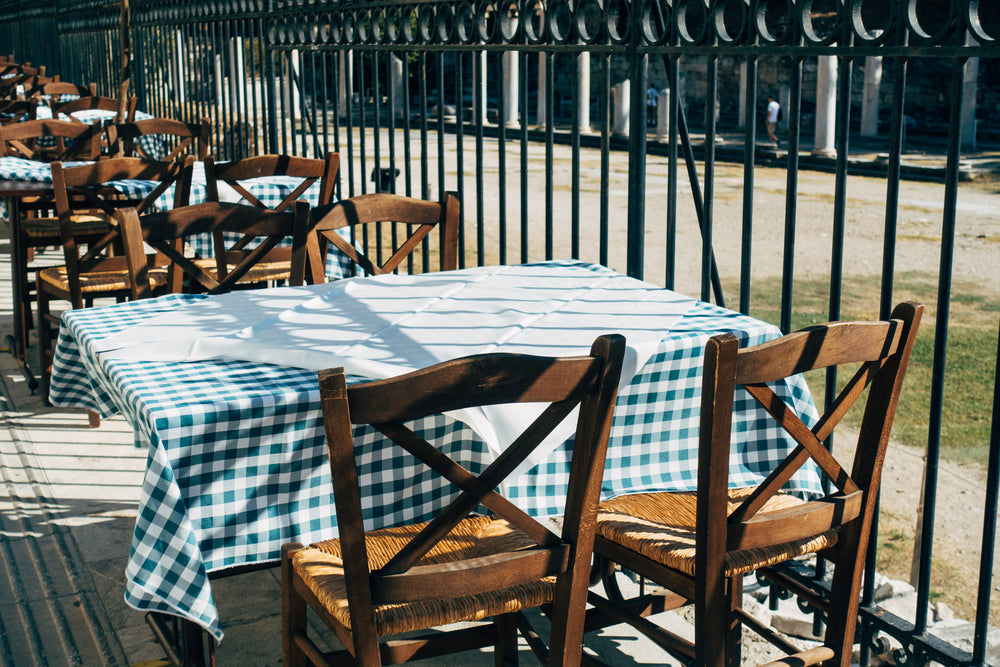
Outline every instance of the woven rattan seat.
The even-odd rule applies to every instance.
[[[329,453],[339,538],[308,547],[293,542],[282,547],[283,664],[389,664],[494,645],[497,665],[517,659],[517,627],[525,633],[533,650],[553,665],[580,664],[595,522],[609,433],[625,345],[621,335],[597,337],[587,356],[553,358],[518,354],[481,354],[445,362],[389,379],[347,385],[343,368],[320,371],[319,386]],[[387,456],[408,453],[427,482],[445,481],[440,501],[417,510],[414,525],[366,529],[363,506],[372,499],[362,488],[354,436],[354,424],[371,425],[387,438],[376,446]],[[542,412],[478,474],[444,453],[437,435],[409,430],[412,422],[433,414],[526,402]],[[577,423],[561,530],[528,515],[502,494],[505,480],[574,409]],[[345,645],[346,651],[325,657],[308,635],[307,606],[313,609]],[[522,610],[542,605],[551,618],[550,648],[547,652]],[[419,483],[397,494],[396,501],[422,506]],[[494,621],[438,630],[459,621]]]
[[[600,503],[597,532],[601,536],[669,567],[693,576],[695,571],[695,519],[697,507],[697,494],[692,493],[651,493],[623,495]],[[810,538],[758,548],[726,552],[725,576],[730,577],[747,573],[762,567],[811,553],[834,545],[837,541],[837,530],[830,530]],[[790,509],[803,506],[806,502],[788,494],[779,494],[768,500],[763,510],[767,512]],[[754,489],[729,489],[729,513],[736,509]]]
[[[21,229],[24,235],[35,241],[46,239],[58,244],[61,240],[60,219],[47,217],[22,220]],[[75,235],[104,235],[112,228],[105,215],[97,215],[81,214],[71,216],[71,221],[74,226]]]
[[[699,423],[697,491],[624,495],[600,504],[595,549],[601,560],[607,599],[593,593],[591,629],[626,620],[684,663],[715,667],[740,664],[743,623],[793,657],[779,664],[849,666],[859,605],[859,592],[883,462],[902,382],[924,307],[905,302],[896,307],[888,320],[869,322],[834,322],[811,327],[741,350],[739,338],[728,332],[705,341]],[[744,575],[754,571],[801,595],[827,616],[824,646],[803,653],[765,623],[750,618],[742,608]],[[752,488],[731,489],[732,452],[746,445],[741,427],[733,421],[737,401],[755,401],[761,410],[760,419],[772,418],[776,433],[787,439],[787,453]],[[843,366],[852,372],[815,424],[809,411],[802,415],[786,402],[781,381],[806,372]],[[694,605],[694,642],[681,638],[636,616],[688,605]],[[829,491],[803,501],[782,490],[807,463],[827,479]],[[828,448],[829,438],[852,405],[865,406],[856,446]],[[807,553],[833,562],[832,584],[826,589],[786,565]],[[668,590],[652,593],[641,587],[637,597],[627,600],[617,582],[618,569],[628,570]],[[842,466],[837,456],[853,461],[848,469]]]
[[[120,271],[95,271],[80,274],[79,279],[80,291],[85,297],[96,294],[115,293],[119,292],[126,293],[130,290],[131,284],[127,274]],[[70,288],[69,283],[69,274],[65,266],[58,266],[43,269],[38,272],[39,283],[44,285],[50,292],[57,291],[69,292]],[[154,269],[149,271],[150,279],[158,288],[167,285],[167,272],[163,269]]]
[[[552,602],[555,588],[555,576],[546,578],[483,594],[444,599],[434,599],[374,606],[376,627],[379,635],[399,634],[462,621],[478,621],[497,615],[534,607]],[[483,517],[471,517],[464,520],[417,563],[423,565],[440,564],[533,546],[534,542],[505,522]],[[344,627],[350,629],[351,623],[339,538],[308,547],[294,554],[292,565],[305,584]],[[427,524],[414,524],[395,528],[370,531],[366,534],[369,564],[373,570],[384,566],[404,545],[424,528]]]

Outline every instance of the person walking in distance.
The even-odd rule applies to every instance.
[[[768,102],[766,110],[766,124],[769,140],[777,145],[778,139],[775,133],[776,126],[779,119],[780,109],[780,105],[772,96],[768,96]]]

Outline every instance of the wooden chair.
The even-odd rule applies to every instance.
[[[905,302],[895,308],[889,321],[832,323],[811,327],[741,351],[737,337],[726,333],[709,339],[705,353],[701,409],[697,493],[652,493],[621,496],[600,504],[595,551],[602,557],[674,591],[664,606],[671,608],[693,603],[695,611],[694,646],[641,618],[630,621],[673,654],[704,666],[739,665],[742,623],[794,656],[787,664],[850,665],[861,578],[878,493],[881,470],[902,383],[924,307]],[[833,583],[828,594],[812,593],[808,599],[826,612],[828,624],[823,648],[804,653],[741,611],[743,575],[815,552],[834,563]],[[729,456],[735,434],[732,419],[734,400],[757,400],[798,446],[755,488],[729,489]],[[806,371],[844,365],[857,370],[815,426],[809,429],[767,385]],[[853,468],[846,471],[824,445],[849,407],[868,390],[857,446],[843,447],[845,458],[853,454]],[[809,502],[779,491],[810,458],[830,480],[832,492]],[[621,607],[594,595],[591,600],[604,611]],[[633,606],[654,597],[629,601]],[[610,584],[611,598],[621,598]]]
[[[132,206],[141,212],[151,209],[163,194],[173,187],[173,206],[183,206],[188,200],[192,157],[183,161],[161,162],[132,158],[116,158],[73,167],[65,167],[58,162],[52,164],[53,190],[63,256],[64,265],[40,269],[37,273],[38,344],[43,389],[46,396],[51,362],[51,339],[58,329],[59,317],[50,312],[50,301],[57,300],[69,302],[71,308],[80,309],[97,298],[127,298],[133,293],[125,261],[119,256],[119,266],[104,261],[115,245],[120,245],[120,227],[109,223],[118,209]],[[113,181],[124,180],[155,181],[155,186],[140,197],[127,197],[102,187]],[[104,232],[98,235],[81,228],[77,216],[83,214],[93,216],[104,224]],[[82,240],[89,241],[86,253],[80,253]]]
[[[458,232],[461,219],[459,199],[452,193],[447,193],[442,202],[431,202],[388,193],[376,193],[350,198],[314,212],[315,223],[309,246],[309,269],[314,283],[323,282],[328,245],[332,244],[366,274],[377,275],[394,271],[429,235],[435,227],[439,227],[439,266],[441,271],[457,269],[458,260]],[[338,230],[352,227],[356,229],[371,226],[375,228],[369,237],[377,247],[382,233],[380,222],[396,226],[398,233],[403,240],[387,250],[388,258],[382,261],[383,249],[379,247],[367,254],[357,249],[350,241],[339,234]]]
[[[82,111],[98,110],[117,113],[119,109],[119,100],[103,96],[93,95],[95,96],[80,97],[76,99],[52,105],[53,118],[60,118],[60,115],[64,115],[73,122],[83,122],[74,118],[72,114]],[[133,96],[126,99],[126,115],[123,122],[129,123],[134,122],[137,104],[137,98]]]
[[[250,205],[280,211],[287,210],[308,189],[318,183],[319,193],[317,205],[321,206],[331,204],[339,163],[339,154],[330,152],[322,159],[314,159],[280,155],[266,155],[219,163],[215,163],[211,156],[205,159],[207,201],[220,201],[219,188],[221,184],[230,188]],[[252,178],[286,176],[303,179],[301,183],[279,202],[269,206],[253,195],[243,183]],[[272,282],[288,279],[291,260],[290,249],[286,247],[274,248],[245,278],[244,282]],[[234,244],[217,233],[214,243],[216,250],[226,248],[232,253],[247,247],[252,238],[245,238]]]
[[[594,521],[624,348],[624,338],[614,335],[597,338],[589,356],[561,358],[506,354],[479,355],[443,363],[391,379],[347,386],[343,369],[320,371],[320,388],[340,537],[307,547],[285,544],[282,551],[283,665],[329,664],[306,634],[306,605],[333,629],[357,664],[376,665],[495,644],[497,664],[516,655],[516,626],[525,623],[521,610],[552,604],[551,664],[579,663],[591,557]],[[365,531],[354,446],[353,424],[371,424],[401,448],[458,487],[447,507],[428,523]],[[538,419],[478,477],[402,425],[423,416],[467,407],[522,402],[550,403]],[[504,479],[577,404],[579,409],[565,513],[560,536],[509,502],[498,491]],[[464,621],[491,618],[495,623],[462,631],[383,642],[379,638]],[[490,511],[486,516],[474,513],[480,504]]]
[[[162,118],[153,118],[126,123],[108,125],[106,129],[107,135],[106,140],[112,151],[112,155],[134,156],[165,161],[173,160],[182,155],[194,155],[198,161],[203,161],[209,154],[211,134],[211,121],[205,117],[198,124]],[[149,141],[143,141],[144,137],[163,137],[162,155],[158,155],[150,149]]]
[[[169,272],[166,277],[172,292],[181,291],[185,277],[194,290],[217,294],[233,290],[268,252],[285,238],[292,238],[291,261],[288,282],[294,286],[303,285],[305,276],[305,250],[309,221],[309,203],[300,200],[288,211],[277,212],[241,204],[206,202],[140,217],[136,209],[128,208],[118,214],[125,246],[125,252],[133,298],[144,298],[153,295],[162,283],[164,267]],[[238,237],[252,236],[260,239],[260,243],[253,251],[234,254],[222,253],[213,260],[201,260],[185,255],[182,241],[195,234],[233,233]],[[158,252],[149,255],[144,246],[148,246]],[[229,257],[231,261],[223,261],[223,257]]]
[[[0,146],[5,157],[14,157],[49,162],[53,161],[90,160],[96,157],[99,149],[100,133],[95,127],[74,122],[51,119],[37,119],[0,126]]]

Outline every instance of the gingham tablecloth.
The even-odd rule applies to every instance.
[[[155,299],[67,312],[63,317],[52,375],[50,399],[57,406],[87,408],[106,416],[121,412],[135,428],[136,445],[148,448],[148,461],[126,577],[126,601],[136,609],[166,612],[192,619],[220,639],[223,635],[208,576],[236,566],[277,561],[282,543],[297,541],[308,543],[336,536],[336,524],[315,372],[258,363],[213,361],[175,363],[107,360],[92,352],[97,340],[206,297],[190,295],[170,295]],[[749,346],[780,335],[774,326],[698,301],[669,332],[665,330],[654,354],[620,393],[612,427],[602,496],[607,497],[633,492],[690,490],[695,487],[702,355],[708,337],[731,331]],[[376,527],[418,520],[447,500],[444,485],[431,485],[427,473],[386,455],[378,432],[363,426],[354,431],[368,524]],[[737,396],[733,429],[743,444],[734,452],[731,475],[737,485],[759,482],[792,446],[748,396]],[[563,510],[571,442],[563,442],[543,462],[514,481],[507,490],[512,500],[534,515],[556,515]],[[485,444],[460,422],[438,415],[415,425],[418,432],[474,471],[483,469],[492,456]],[[779,395],[807,421],[815,420],[815,410],[803,379],[797,377],[776,387]],[[615,276],[609,269],[579,262],[551,262],[525,267],[535,273],[542,267],[556,276]],[[819,491],[818,475],[811,467],[797,474],[793,488],[808,493]]]
[[[277,206],[302,183],[302,179],[286,176],[273,176],[245,180],[241,184],[267,207]],[[4,180],[52,183],[51,168],[49,164],[15,157],[0,157],[0,179]],[[326,278],[332,280],[355,275],[356,265],[334,247],[327,254]],[[156,181],[134,180],[111,181],[106,185],[129,198],[141,199],[156,187]],[[203,163],[197,161],[194,167],[189,202],[193,205],[207,200],[206,182]],[[204,257],[214,256],[214,249],[209,235],[201,235],[191,238],[190,243],[194,252]],[[155,202],[151,209],[165,211],[173,207],[174,187],[169,187]],[[319,195],[318,181],[300,196],[314,206],[318,205]],[[220,188],[220,199],[237,203],[244,201],[233,189]],[[7,217],[6,200],[0,200],[0,217]],[[86,164],[85,162],[67,162],[63,165],[68,167]]]

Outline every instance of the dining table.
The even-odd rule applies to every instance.
[[[351,383],[386,377],[462,356],[499,351],[546,355],[587,354],[594,338],[607,332],[625,335],[627,351],[609,443],[602,495],[695,489],[702,359],[708,337],[730,331],[748,346],[780,336],[778,327],[576,259],[509,266],[484,266],[444,272],[356,277],[318,285],[251,290],[213,296],[177,294],[63,313],[53,366],[50,399],[55,406],[90,409],[105,417],[121,414],[134,429],[135,445],[147,451],[147,462],[125,578],[125,600],[136,609],[172,614],[200,626],[220,641],[225,633],[212,591],[212,580],[243,568],[277,564],[284,542],[319,542],[338,535],[316,370],[343,366]],[[391,457],[381,434],[367,425],[353,429],[367,525],[374,528],[421,520],[448,501],[453,491],[406,456]],[[504,407],[437,415],[413,423],[413,430],[475,473],[489,464],[533,414],[532,407]],[[571,422],[556,431],[506,484],[507,497],[534,516],[558,516],[564,506],[572,444]],[[741,486],[756,484],[794,447],[752,398],[744,394],[736,399],[731,480]],[[775,392],[810,425],[817,415],[805,380],[795,377],[777,384]],[[820,492],[819,472],[806,465],[789,483],[790,491],[806,495]]]
[[[21,203],[24,198],[51,198],[53,193],[51,168],[48,163],[21,158],[5,156],[0,158],[0,217],[7,219],[10,236],[12,263],[20,256],[18,246],[20,237]],[[13,333],[6,342],[16,357],[32,392],[39,386],[27,362],[28,318],[27,308],[31,305],[24,302],[21,295],[26,293],[26,287],[20,283],[13,286]],[[241,184],[265,206],[277,206],[303,182],[301,178],[286,176],[269,176],[246,180]],[[156,187],[156,181],[140,180],[121,180],[111,182],[102,187],[127,199],[140,200]],[[355,275],[356,266],[350,258],[334,248],[328,253],[325,271],[329,280]],[[207,195],[204,162],[195,162],[192,174],[189,203],[194,204],[206,201]],[[214,249],[209,234],[191,238],[192,251],[204,257],[214,256]],[[220,183],[218,188],[220,201],[246,203],[241,195],[225,183]],[[174,189],[172,185],[157,200],[150,210],[170,210],[174,200]],[[317,183],[304,191],[301,198],[316,206],[319,202],[320,189]],[[11,270],[13,280],[19,283],[23,280],[22,271],[12,265]],[[63,163],[66,168],[87,163],[70,161]]]

